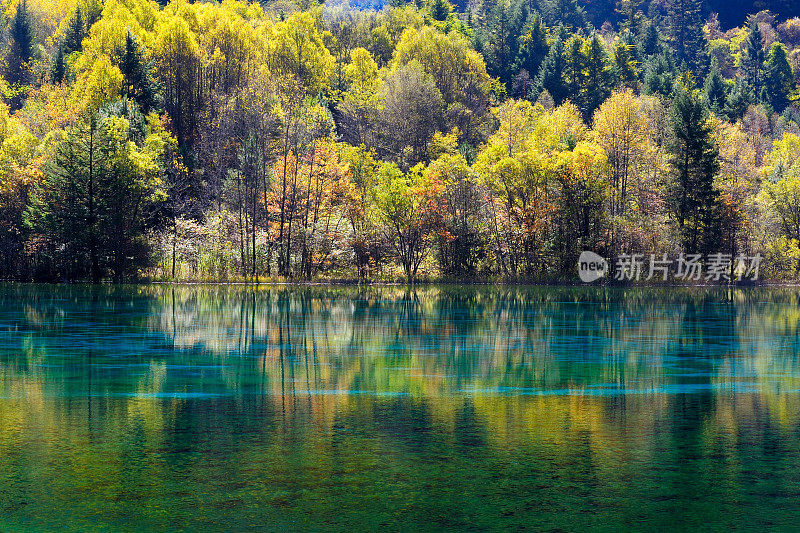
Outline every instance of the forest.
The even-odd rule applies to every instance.
[[[610,258],[632,253],[672,257],[685,253],[763,256],[762,275],[770,281],[794,281],[800,275],[800,7],[793,1],[721,2],[694,0],[499,0],[335,1],[205,2],[130,0],[9,0],[0,15],[0,279],[33,281],[190,281],[413,280],[549,282],[574,279],[577,256],[586,249]]]

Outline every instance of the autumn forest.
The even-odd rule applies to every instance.
[[[614,2],[563,0],[373,1],[168,2],[141,0],[9,0],[0,15],[0,279],[51,281],[193,280],[204,281],[350,280],[571,281],[579,252],[590,249],[610,259],[621,254],[762,254],[765,279],[790,282],[800,276],[800,24],[793,2],[756,2],[718,16],[715,3],[698,0],[621,0]]]

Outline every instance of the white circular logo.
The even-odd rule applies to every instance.
[[[582,282],[586,283],[590,283],[608,275],[608,263],[602,256],[590,251],[584,251],[579,255],[578,266],[578,273]]]

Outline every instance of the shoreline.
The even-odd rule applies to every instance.
[[[88,286],[203,286],[278,287],[380,287],[432,287],[439,286],[452,287],[456,286],[473,287],[529,287],[629,289],[642,288],[776,288],[800,288],[800,281],[771,281],[717,284],[711,283],[686,284],[676,283],[584,283],[577,281],[558,280],[549,282],[537,281],[465,281],[443,280],[424,280],[411,282],[374,280],[352,280],[346,279],[315,281],[215,281],[151,281],[147,280],[103,281],[96,283],[89,281],[65,281],[59,282],[7,280],[0,279],[0,285]]]

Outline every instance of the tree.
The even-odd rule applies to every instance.
[[[427,255],[431,238],[438,227],[441,217],[438,201],[443,187],[436,174],[426,173],[422,165],[415,166],[407,173],[403,173],[395,164],[384,164],[379,171],[377,186],[374,191],[374,204],[378,214],[386,228],[387,236],[391,243],[400,262],[407,280],[413,282],[417,275],[419,267]]]
[[[606,99],[610,94],[613,83],[613,73],[610,61],[604,46],[597,34],[584,43],[584,67],[585,71],[583,85],[581,89],[582,96],[580,100],[583,104],[584,119],[588,120],[592,114]]]
[[[518,71],[525,70],[529,73],[534,74],[538,72],[542,63],[549,51],[549,47],[547,37],[547,28],[544,23],[540,14],[537,11],[526,25],[525,30],[522,36],[519,51],[514,69]]]
[[[715,63],[711,71],[704,81],[703,88],[703,94],[706,105],[716,114],[721,116],[725,107],[727,94],[728,92],[721,74]]]
[[[417,62],[434,82],[444,102],[448,130],[457,127],[463,136],[462,140],[477,144],[485,138],[484,134],[487,129],[488,99],[490,80],[482,57],[470,48],[469,41],[459,32],[452,31],[445,34],[431,27],[425,27],[419,30],[407,27],[396,47],[393,65],[395,69],[399,66]]]
[[[723,112],[731,121],[741,120],[745,114],[751,102],[750,96],[750,92],[743,78],[737,78],[727,95]]]
[[[543,91],[547,91],[553,99],[556,105],[560,105],[568,98],[569,90],[565,82],[565,63],[564,59],[565,51],[565,45],[561,39],[557,38],[553,43],[550,48],[547,55],[543,61],[536,78],[533,92],[532,90],[531,95],[535,100]]]
[[[53,57],[51,67],[51,81],[56,84],[61,83],[64,81],[66,74],[66,65],[63,47],[60,45],[56,47],[55,54]]]
[[[644,80],[644,90],[645,94],[659,94],[666,97],[672,96],[674,81],[678,75],[671,54],[665,50],[663,53],[653,56],[646,62]]]
[[[112,105],[82,121],[56,141],[44,170],[44,181],[34,189],[26,217],[29,228],[47,246],[42,252],[52,260],[50,276],[71,279],[89,278],[96,283],[109,271],[116,280],[129,274],[148,260],[148,254],[144,237],[146,216],[150,205],[162,200],[160,158],[164,145],[157,136],[148,135],[139,145],[131,141],[131,121],[121,116],[130,112],[123,103]]]
[[[196,39],[185,20],[174,15],[163,22],[156,37],[155,52],[157,75],[162,84],[164,109],[171,119],[171,126],[181,148],[186,152],[194,145],[199,136],[200,117],[206,104],[206,93],[203,89],[202,62],[201,52]]]
[[[72,52],[80,51],[82,47],[82,42],[86,34],[84,25],[84,21],[80,5],[81,4],[77,4],[64,34],[64,37],[61,44],[66,55]]]
[[[672,128],[673,138],[669,148],[673,173],[673,180],[669,201],[676,219],[683,249],[690,253],[705,253],[714,252],[721,236],[718,220],[719,212],[718,194],[714,186],[714,178],[719,169],[718,152],[713,140],[711,127],[708,122],[707,112],[703,106],[697,90],[679,84],[672,108]]]
[[[27,0],[20,0],[14,15],[9,24],[10,45],[7,50],[6,61],[6,80],[11,84],[18,86],[27,83],[29,75],[29,64],[32,57],[35,43],[30,14],[27,7]],[[16,97],[12,103],[12,109],[21,106],[21,98]]]
[[[624,214],[628,206],[628,199],[637,168],[649,145],[647,123],[639,102],[630,89],[620,92],[616,92],[598,108],[594,115],[593,128],[597,136],[597,140],[606,152],[608,162],[609,182],[611,193],[611,206],[608,213],[613,217]]]
[[[763,36],[760,28],[757,22],[753,22],[750,27],[750,30],[743,44],[743,49],[741,53],[740,69],[749,87],[756,95],[760,94],[763,87],[763,72],[765,57],[765,53],[763,45]]]
[[[696,75],[702,75],[706,69],[705,54],[705,39],[702,28],[701,9],[701,0],[670,0],[668,6],[668,33],[670,41],[673,45],[678,63],[684,63]]]
[[[585,40],[579,35],[575,33],[567,42],[565,46],[564,75],[564,79],[568,94],[569,99],[580,108],[584,108],[582,99],[583,93],[583,89],[587,86],[586,77],[586,57],[584,52],[585,48]]]
[[[765,82],[765,86],[769,101],[774,110],[780,113],[790,104],[796,89],[796,85],[791,66],[789,63],[787,51],[784,45],[776,42],[770,47],[764,67]]]
[[[428,75],[416,60],[399,68],[388,75],[379,89],[379,97],[381,104],[379,115],[379,136],[378,153],[397,163],[405,169],[428,159],[428,142],[434,133],[442,129],[442,118],[445,105],[444,100],[436,85],[432,76]]]
[[[340,130],[344,139],[354,145],[358,145],[367,143],[374,144],[373,140],[369,138],[371,133],[370,128],[374,125],[376,108],[378,103],[377,90],[379,83],[377,64],[368,50],[359,47],[354,49],[350,53],[350,63],[345,67],[344,72],[348,88],[342,96],[338,109],[341,114],[340,125]]]
[[[328,84],[334,69],[335,60],[324,44],[315,20],[309,12],[295,12],[286,19],[275,25],[272,29],[266,44],[267,65],[272,73],[277,76],[292,77],[303,87],[307,95],[315,96]]]
[[[623,84],[629,87],[634,87],[637,83],[639,79],[639,71],[638,62],[634,54],[635,46],[625,40],[620,39],[614,47],[614,65],[616,73]]]
[[[153,62],[147,59],[147,51],[130,30],[126,34],[125,49],[119,53],[119,66],[124,78],[123,94],[137,102],[143,113],[148,114],[157,104],[157,88],[153,73]]]
[[[446,0],[431,0],[428,5],[428,9],[432,18],[437,21],[446,21],[453,10],[453,6]]]

